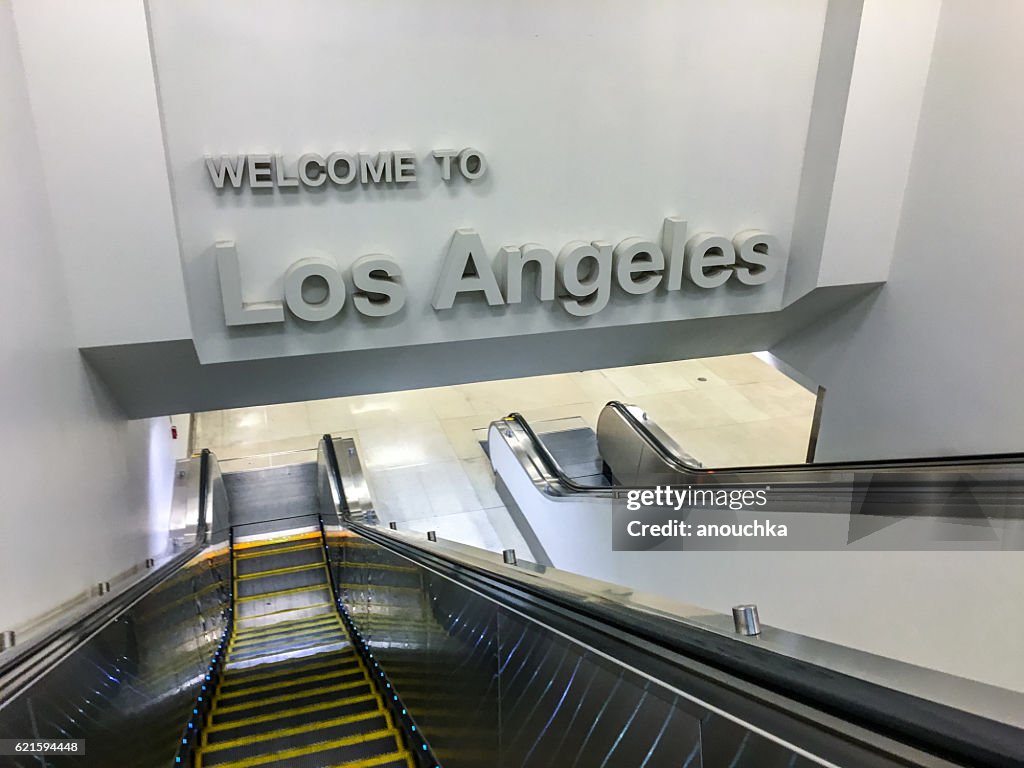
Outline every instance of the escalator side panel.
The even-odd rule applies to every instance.
[[[574,765],[644,765],[653,768],[684,765],[690,755],[690,765],[701,765],[701,721],[683,707],[677,697],[656,684],[608,660],[551,631],[538,630],[537,625],[510,611],[502,611],[499,618],[501,674],[500,688],[503,743],[502,764],[507,766]]]
[[[495,756],[500,753],[499,726],[497,630],[498,608],[487,601],[461,601],[463,590],[372,543],[353,536],[334,534],[328,537],[340,595],[350,615],[429,742],[436,756],[446,768],[495,765]]]
[[[86,755],[48,757],[46,765],[52,768],[141,768],[172,764],[181,733],[209,661],[224,630],[223,612],[230,603],[230,569],[226,550],[199,556],[140,600],[12,702],[0,710],[0,738],[86,739]],[[38,758],[5,757],[0,762],[6,768],[40,768]]]

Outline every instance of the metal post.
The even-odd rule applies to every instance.
[[[428,540],[432,542],[436,542],[437,540],[437,536],[436,531],[429,531],[428,530],[427,535]]]
[[[15,647],[16,635],[14,631],[3,631],[0,635],[0,652]]]
[[[753,604],[747,604],[745,605],[739,605],[732,608],[735,631],[739,634],[747,636],[755,636],[761,634],[761,628],[757,606]]]
[[[504,563],[511,565],[517,565],[517,559],[516,554],[514,549],[505,549],[502,554]]]
[[[389,528],[392,530],[396,530],[398,529],[397,522],[391,521],[393,522],[389,522]]]

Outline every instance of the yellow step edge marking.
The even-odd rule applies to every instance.
[[[249,596],[235,598],[236,603],[245,603],[263,600],[273,599],[290,595],[330,589],[327,583],[263,593]]]
[[[245,664],[272,659],[288,654],[290,659],[299,659],[303,657],[295,654],[312,651],[342,650],[349,642],[340,635],[336,637],[325,637],[312,639],[304,643],[274,648],[243,649],[225,658],[228,666],[235,664]]]
[[[278,720],[284,719],[298,715],[313,714],[320,711],[327,710],[340,706],[346,706],[374,700],[374,696],[368,693],[362,695],[344,698],[290,709],[279,712],[237,720],[222,724],[207,726],[204,730],[204,745],[207,733],[216,732]]]
[[[264,571],[257,571],[236,576],[237,581],[244,581],[272,576],[292,574],[317,569],[326,569],[325,561],[321,560],[313,563],[285,567]]]
[[[265,741],[327,729],[333,727],[372,719],[384,716],[388,728],[393,727],[388,717],[388,713],[382,710],[370,710],[370,711],[314,722],[277,730],[264,731],[258,734],[238,738],[221,742],[201,748],[202,753],[212,753],[250,744],[255,745]]]
[[[306,587],[294,587],[288,590],[277,590],[274,592],[262,592],[257,595],[248,595],[234,598],[234,602],[241,603],[250,603],[259,600],[272,600],[281,597],[286,597],[289,595],[299,595],[305,592],[317,592],[320,590],[327,590],[331,589],[331,584],[313,584]]]
[[[232,634],[229,645],[250,645],[254,643],[260,643],[267,639],[277,636],[285,636],[295,633],[319,631],[321,627],[341,626],[341,621],[329,613],[322,616],[313,617],[306,623],[281,626],[284,622],[267,625],[267,631],[257,634],[242,632]]]
[[[372,681],[365,676],[361,679],[297,692],[263,699],[256,701],[226,707],[222,707],[216,699],[212,704],[211,713],[215,716],[271,704],[282,703],[288,701],[292,701],[306,697],[320,694],[353,689],[364,686],[373,688]]]
[[[278,554],[322,548],[322,544],[318,542],[313,542],[278,548],[265,551],[243,552],[235,552],[234,558],[241,560],[247,560],[255,558],[266,557]]]
[[[306,624],[299,624],[288,627],[280,627],[274,624],[268,625],[273,628],[272,632],[263,632],[258,634],[241,632],[236,636],[232,632],[230,645],[251,645],[255,643],[259,643],[274,637],[286,637],[296,632],[316,632],[323,627],[340,627],[344,626],[332,615],[330,618],[319,618]]]
[[[401,566],[366,562],[346,561],[341,566],[345,568],[371,568],[379,570],[398,572],[418,573],[418,569],[411,566]]]
[[[291,639],[299,641],[306,637],[315,636],[320,636],[327,632],[333,632],[344,635],[343,626],[340,622],[324,622],[326,623],[293,628],[287,631],[276,633],[271,633],[263,636],[244,638],[236,642],[229,642],[228,651],[237,650],[241,651],[248,650],[267,644],[272,645],[280,641]]]
[[[311,617],[277,622],[261,627],[246,629],[238,629],[233,632],[233,636],[247,639],[254,636],[264,634],[271,631],[280,630],[293,627],[300,627],[306,624],[311,624],[329,619],[333,621],[340,621],[335,613],[331,612]]]
[[[282,537],[252,540],[241,542],[237,542],[233,545],[236,550],[243,550],[269,546],[294,541],[305,541],[313,539],[320,539],[321,535],[319,531],[309,531],[304,533],[294,534]]]
[[[393,762],[400,761],[404,762],[408,768],[414,768],[414,764],[410,753],[404,750],[395,752],[369,758],[352,761],[341,764],[336,764],[327,768],[371,768]]]
[[[228,668],[222,680],[226,683],[232,681],[239,683],[277,676],[290,669],[296,671],[315,668],[319,665],[327,665],[340,663],[348,660],[349,655],[355,651],[352,647],[338,649],[332,649],[310,654],[272,661],[255,666],[238,668]]]
[[[329,602],[288,608],[261,614],[254,614],[247,616],[235,616],[236,622],[241,621],[246,621],[259,618],[264,618],[278,615],[286,613],[293,613],[298,611],[311,610],[317,608],[334,608],[333,603]],[[265,625],[258,628],[263,628],[270,625]],[[307,618],[314,618],[312,617],[304,617]]]
[[[362,670],[356,665],[350,665],[349,668],[342,668],[334,671],[294,678],[289,680],[266,685],[247,688],[237,691],[221,692],[217,698],[217,702],[241,696],[267,692],[282,688],[290,688],[296,685],[308,683],[314,683],[342,676],[350,676],[354,674],[362,674]]]
[[[225,675],[218,687],[217,694],[221,693],[225,687],[229,687],[229,692],[235,689],[246,690],[250,687],[248,683],[261,682],[278,677],[287,671],[280,669],[245,677],[233,681],[230,675]],[[323,661],[313,664],[298,666],[290,669],[303,674],[323,669],[332,668],[342,664],[348,665],[354,663],[352,659],[342,656],[333,658],[329,661]],[[309,656],[311,660],[316,660],[318,656]],[[264,665],[268,667],[273,665]]]
[[[366,584],[348,583],[342,583],[337,585],[339,589],[353,589],[357,590],[364,589],[398,591],[421,592],[420,587],[393,586],[377,584],[370,585]]]
[[[336,748],[372,741],[388,737],[393,737],[397,744],[401,744],[398,733],[393,729],[382,729],[364,734],[359,734],[341,739],[318,743],[311,745],[252,757],[241,760],[217,764],[221,768],[249,768],[270,762],[282,761]],[[349,766],[365,765],[366,761],[350,761]],[[202,768],[201,754],[197,762],[197,768]]]

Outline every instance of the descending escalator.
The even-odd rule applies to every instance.
[[[413,764],[407,748],[351,639],[334,602],[322,535],[318,531],[233,544],[232,553],[234,596],[234,622],[227,646],[224,665],[195,756],[195,767],[243,768],[249,766],[345,765],[354,768],[411,768]]]
[[[2,768],[146,768],[177,765],[231,768],[436,768],[677,768],[681,765],[708,768],[934,768],[1019,766],[1024,755],[1024,696],[769,630],[760,638],[738,637],[628,589],[445,541],[378,525],[353,442],[324,436],[316,465],[234,476],[224,487],[214,456],[205,453],[197,509],[205,516],[194,545],[121,597],[0,666],[0,738],[85,738],[84,756],[0,757]],[[279,498],[291,499],[288,515],[280,515]]]

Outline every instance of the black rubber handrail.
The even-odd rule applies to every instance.
[[[205,517],[209,487],[209,473],[210,451],[204,449],[201,455],[199,486],[199,516],[195,543],[118,594],[98,605],[69,624],[56,626],[50,631],[22,646],[18,646],[0,655],[0,707],[5,706],[36,682],[90,638],[130,608],[149,592],[175,573],[186,563],[206,547],[207,524]]]
[[[629,424],[661,458],[684,473],[706,476],[714,474],[782,472],[849,469],[867,470],[897,468],[923,469],[929,467],[969,466],[979,465],[1024,463],[1024,453],[974,454],[939,457],[905,458],[804,463],[794,464],[730,466],[720,467],[694,467],[679,458],[621,401],[609,401],[605,406],[613,409],[626,420]]]
[[[970,466],[1024,464],[1024,454],[996,454],[939,458],[911,459],[754,466],[731,468],[696,468],[682,461],[651,432],[619,401],[611,401],[607,405],[614,408],[626,418],[630,425],[662,460],[680,473],[692,476],[694,481],[680,480],[680,482],[695,482],[697,478],[713,478],[719,483],[728,483],[732,474],[740,475],[735,482],[744,482],[744,475],[771,473],[798,472],[806,475],[805,482],[814,483],[818,473],[847,469],[854,471],[865,471],[895,468],[916,469],[965,467]],[[629,486],[621,485],[605,486],[585,485],[568,476],[523,415],[513,412],[505,419],[516,423],[526,435],[545,470],[569,491],[576,493],[599,491],[605,493],[618,493],[649,488],[651,486]]]

